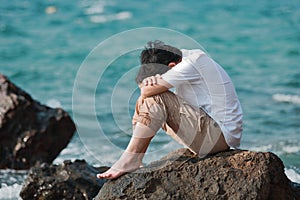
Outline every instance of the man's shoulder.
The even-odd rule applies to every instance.
[[[200,49],[193,49],[191,50],[186,50],[182,51],[183,59],[181,60],[185,60],[188,63],[193,66],[201,65],[211,59],[207,56],[205,52]]]
[[[205,52],[200,49],[190,49],[192,50],[185,49],[181,49],[181,50],[183,57],[191,57],[191,56],[193,57],[198,56],[205,55]]]
[[[186,50],[182,51],[183,55],[183,60],[185,60],[189,63],[193,65],[194,65],[202,61],[203,59],[208,58],[208,57],[205,52],[200,49],[193,49],[191,50]]]

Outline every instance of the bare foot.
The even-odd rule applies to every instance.
[[[120,159],[108,170],[106,172],[99,174],[97,174],[97,178],[109,179],[113,179],[117,178],[126,173],[131,172],[139,168],[142,164],[143,153],[130,153],[125,151],[122,155]]]
[[[112,168],[110,168],[110,169],[103,173],[99,174],[97,174],[97,178],[102,179],[100,178],[105,179],[113,179],[117,178],[122,175],[128,172],[124,171],[122,171]]]

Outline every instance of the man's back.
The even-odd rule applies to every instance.
[[[242,130],[242,111],[240,103],[236,94],[234,86],[230,78],[221,66],[209,57],[201,50],[182,50],[183,57],[181,62],[163,75],[162,78],[176,88],[177,95],[185,100],[190,104],[197,107],[200,107],[218,123],[222,130],[228,144],[233,147],[239,147]]]

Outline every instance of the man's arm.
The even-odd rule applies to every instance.
[[[159,76],[160,77],[153,77],[145,78],[149,81],[146,80],[146,85],[145,82],[143,82],[143,86],[141,88],[141,96],[144,98],[152,96],[158,94],[162,93],[168,90],[168,89],[173,87],[172,85],[165,81]],[[149,83],[147,82],[151,82],[151,84],[147,84]],[[149,80],[150,78],[152,80],[150,81]]]

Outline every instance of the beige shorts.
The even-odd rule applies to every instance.
[[[161,128],[174,139],[188,148],[193,152],[201,156],[227,150],[229,147],[226,143],[220,127],[207,113],[200,108],[193,107],[173,93],[168,91],[161,94],[146,98],[143,102],[137,102],[136,109],[133,119],[133,124],[139,122],[147,126],[151,129],[156,132]]]

